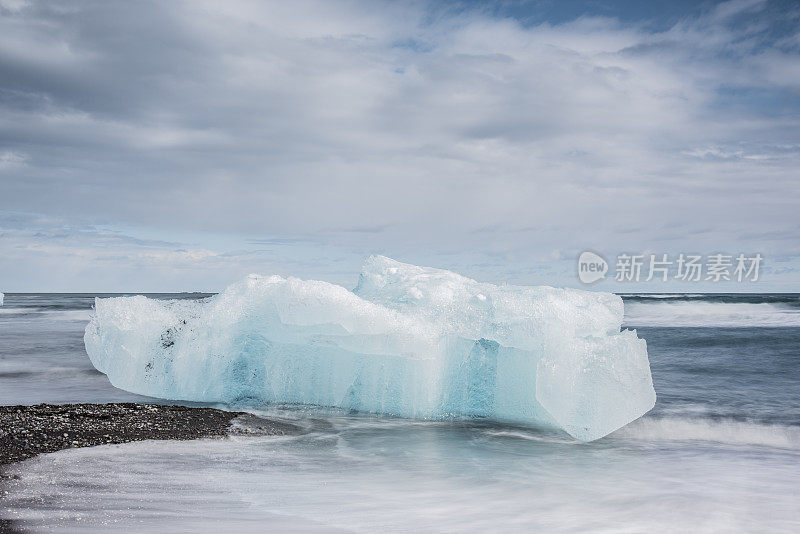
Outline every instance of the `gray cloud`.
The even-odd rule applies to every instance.
[[[579,16],[566,24],[530,23],[476,9],[451,9],[429,3],[302,2],[298,3],[226,2],[52,3],[4,1],[0,16],[0,210],[33,213],[96,226],[139,228],[167,252],[188,246],[214,256],[165,254],[165,261],[204,267],[221,260],[214,282],[246,268],[282,270],[292,264],[313,275],[326,263],[357,267],[357,257],[375,250],[419,262],[447,258],[446,265],[495,279],[521,272],[517,281],[532,281],[524,264],[555,262],[574,249],[644,250],[663,239],[663,227],[680,224],[668,234],[670,246],[691,250],[744,246],[778,254],[797,247],[792,235],[764,243],[759,237],[797,226],[799,143],[797,93],[800,89],[798,10],[779,12],[765,2],[728,2],[654,32],[648,24]],[[130,238],[118,252],[132,258],[149,246]],[[88,262],[99,236],[76,234]],[[23,251],[37,238],[17,232],[14,246]],[[251,248],[271,246],[269,261]],[[309,253],[320,241],[328,248],[324,254]],[[24,276],[9,265],[7,277],[19,280]],[[51,262],[67,251],[48,248]]]

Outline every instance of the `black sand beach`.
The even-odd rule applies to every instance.
[[[130,403],[110,403],[106,404],[67,404],[63,405],[41,404],[30,406],[0,406],[0,466],[30,458],[38,454],[58,451],[63,449],[146,440],[185,440],[228,435],[232,433],[253,432],[263,435],[278,435],[296,433],[297,428],[287,423],[267,420],[242,412],[226,411],[212,408]],[[247,430],[231,429],[231,423],[236,419],[248,422]]]
[[[42,404],[31,406],[0,406],[0,466],[32,457],[40,453],[54,452],[62,449],[107,444],[114,444],[151,439],[172,439],[183,440],[226,435],[232,420],[245,414],[241,412],[231,412],[209,408],[128,403],[107,404],[80,404],[58,405]]]

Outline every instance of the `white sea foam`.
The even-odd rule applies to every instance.
[[[767,424],[729,419],[715,419],[700,417],[677,416],[653,417],[646,416],[614,432],[607,438],[618,442],[631,440],[645,442],[649,445],[654,446],[667,442],[708,442],[712,443],[800,450],[800,427]],[[485,434],[495,437],[511,438],[537,442],[562,443],[578,443],[562,435],[540,430],[498,428],[485,430]]]
[[[800,450],[800,427],[773,425],[727,419],[716,419],[677,417],[644,417],[613,433],[610,438],[619,438],[641,440],[649,442],[670,441],[703,441],[737,445],[761,446]]]
[[[78,310],[55,310],[46,312],[48,315],[57,320],[68,321],[73,321],[88,322],[90,319],[93,311],[89,309],[80,309]]]
[[[645,293],[639,294],[635,293],[631,294],[623,293],[618,293],[622,298],[629,297],[649,298],[654,299],[669,299],[704,298],[708,296],[704,294],[681,294],[677,293],[665,294],[655,294],[657,293],[649,294]]]
[[[49,320],[62,321],[66,321],[89,322],[93,310],[87,309],[65,310],[52,310],[27,307],[4,307],[0,309],[0,315],[25,315],[30,319],[34,319],[38,317],[45,318]]]
[[[685,327],[768,327],[800,326],[800,309],[779,303],[731,303],[727,302],[679,301],[649,302],[627,301],[625,305],[625,317],[624,324],[632,326]]]

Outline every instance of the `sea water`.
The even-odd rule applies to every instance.
[[[0,517],[32,531],[82,532],[128,531],[155,528],[173,532],[248,531],[364,532],[413,530],[451,532],[487,530],[567,532],[722,531],[797,531],[800,526],[800,301],[799,295],[625,295],[626,323],[646,339],[658,404],[644,417],[594,443],[579,443],[564,432],[480,421],[418,421],[296,406],[267,406],[260,413],[295,423],[302,429],[298,436],[249,436],[187,442],[148,442],[61,451],[14,465],[9,470],[21,478],[6,482],[10,494],[0,498]],[[95,295],[7,295],[0,311],[0,403],[142,401],[151,399],[116,390],[89,362],[81,341]],[[164,298],[199,298],[207,295],[160,295]]]

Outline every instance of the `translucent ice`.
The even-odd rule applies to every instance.
[[[4,295],[1,291],[0,293],[0,306],[2,306],[4,301]]]
[[[354,292],[326,282],[254,275],[203,301],[162,301],[139,296],[97,299],[93,317],[86,329],[85,344],[92,363],[118,387],[137,393],[171,399],[252,404],[273,402],[313,404],[417,418],[482,417],[508,422],[559,427],[580,440],[589,441],[604,436],[646,413],[656,402],[645,344],[632,330],[619,331],[623,316],[623,301],[613,294],[546,287],[497,286],[478,282],[448,271],[406,265],[378,255],[368,258]]]

